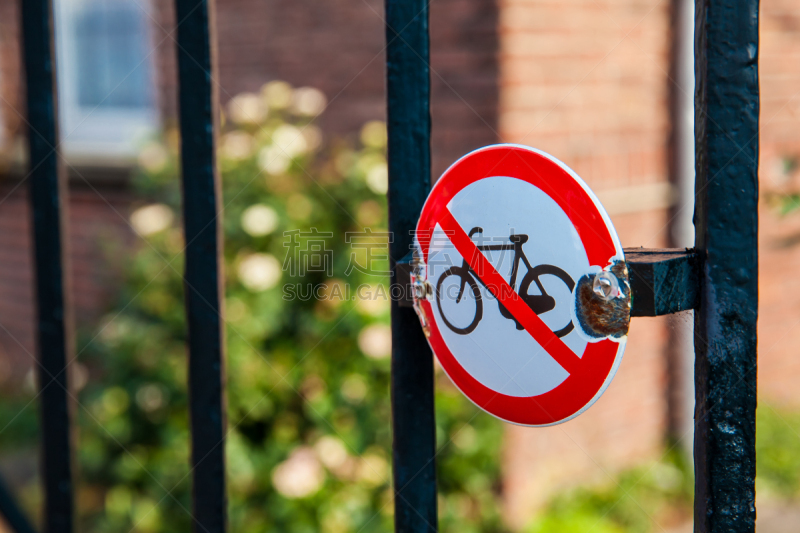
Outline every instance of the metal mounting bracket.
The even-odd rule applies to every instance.
[[[698,308],[700,300],[700,255],[693,249],[661,249],[625,248],[625,258],[629,272],[632,297],[631,317],[649,317],[665,315]],[[399,284],[404,290],[397,292],[403,296],[398,303],[402,307],[413,307],[411,277],[413,253],[409,253],[396,263],[394,283]]]

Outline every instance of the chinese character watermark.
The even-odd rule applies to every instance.
[[[367,275],[387,277],[392,273],[388,270],[379,270],[378,264],[383,264],[388,269],[389,262],[388,245],[393,242],[393,235],[389,232],[374,232],[368,228],[361,232],[345,232],[345,242],[351,245],[350,261],[344,274],[348,276],[354,271]]]
[[[326,239],[333,238],[333,232],[320,232],[315,228],[310,228],[310,231],[304,232],[298,229],[283,232],[284,237],[289,237],[288,242],[284,242],[287,252],[283,264],[284,271],[288,271],[291,277],[303,276],[311,272],[323,272],[330,278],[333,274],[333,250],[328,248]]]

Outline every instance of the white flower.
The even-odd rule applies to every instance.
[[[366,181],[369,188],[376,194],[385,194],[388,190],[388,168],[385,163],[373,166],[367,173]]]
[[[171,224],[174,218],[174,214],[170,208],[163,204],[153,204],[139,208],[131,214],[130,221],[135,231],[140,235],[145,236],[160,232],[168,228]]]
[[[233,122],[239,124],[258,124],[266,118],[267,113],[267,109],[262,100],[258,95],[251,93],[243,93],[232,98],[228,106],[228,114]]]
[[[227,134],[222,138],[221,147],[222,154],[229,159],[240,160],[248,158],[253,153],[254,144],[252,136],[244,132],[238,131],[234,131]]]
[[[332,436],[323,436],[317,442],[314,448],[320,461],[328,468],[334,470],[343,465],[347,460],[349,456],[347,451],[341,440]]]
[[[291,162],[291,158],[277,146],[269,146],[262,149],[259,154],[258,164],[261,169],[273,175],[279,175],[283,173],[288,169]]]
[[[281,277],[281,264],[275,257],[269,254],[254,253],[241,260],[238,267],[238,275],[243,285],[253,292],[258,292],[266,290],[275,286]]]
[[[362,352],[369,357],[375,359],[382,359],[388,357],[391,353],[391,327],[381,324],[373,324],[362,329],[358,337],[358,345]]]
[[[315,126],[309,125],[303,128],[302,132],[304,136],[307,143],[308,150],[312,151],[317,149],[322,143],[322,138],[323,140],[321,129]]]
[[[325,473],[311,448],[307,447],[298,447],[292,452],[287,460],[279,464],[273,472],[272,477],[273,484],[276,490],[286,498],[301,498],[309,496],[317,492],[321,487],[324,481]]]
[[[295,90],[293,96],[292,108],[293,112],[299,115],[310,116],[315,116],[319,114],[325,109],[327,102],[325,95],[319,90],[311,87],[303,87]]]
[[[247,208],[243,213],[241,217],[241,224],[246,233],[252,236],[257,237],[267,235],[273,232],[276,228],[279,221],[279,217],[273,208],[262,204],[256,204]]]
[[[273,81],[264,85],[261,90],[261,93],[270,108],[278,110],[287,108],[291,104],[292,98],[292,88],[290,84],[282,81]]]
[[[308,143],[301,130],[294,126],[287,124],[282,124],[276,128],[272,135],[272,143],[290,158],[303,154],[308,150]]]
[[[150,172],[159,172],[165,167],[168,161],[168,153],[164,146],[159,143],[153,142],[143,147],[139,154],[138,162],[141,167]]]

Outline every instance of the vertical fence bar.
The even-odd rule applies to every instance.
[[[217,109],[215,38],[213,0],[176,0],[178,51],[183,209],[186,244],[185,293],[188,322],[190,413],[192,437],[193,499],[194,531],[201,533],[220,533],[226,530],[226,507],[224,445],[225,418],[224,405],[224,337],[221,305],[223,292],[220,259],[222,252],[221,222],[218,217],[221,212],[221,187],[215,156]]]
[[[59,161],[52,1],[48,0],[26,0],[22,3],[22,18],[29,132],[30,186],[33,226],[36,301],[38,321],[38,381],[40,389],[43,487],[44,491],[44,530],[48,533],[70,533],[73,529],[73,486],[71,474],[70,411],[68,393],[69,384],[67,362],[72,359],[73,351],[69,297],[66,280],[67,255],[65,251],[66,219],[66,181]]]
[[[757,234],[758,220],[758,128],[759,106],[758,68],[758,0],[698,0],[696,4],[695,48],[696,94],[695,116],[696,132],[696,247],[705,254],[701,307],[696,316],[695,341],[696,358],[695,513],[695,532],[755,532],[755,428],[757,351],[756,334],[758,295]]]
[[[390,251],[393,275],[392,284],[397,283],[394,264],[410,251],[413,231],[430,187],[430,109],[428,6],[427,0],[386,0],[386,9],[389,188],[389,228],[393,235]],[[400,307],[394,298],[391,305],[392,341],[393,469],[395,497],[395,528],[398,533],[417,533],[437,530],[437,504],[435,462],[434,378],[432,354],[413,309]]]

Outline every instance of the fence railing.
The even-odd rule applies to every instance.
[[[758,289],[758,163],[759,154],[758,0],[698,0],[696,4],[695,57],[696,86],[695,107],[696,168],[696,192],[695,209],[696,247],[704,256],[700,306],[695,315],[695,516],[695,532],[755,531],[755,437]]]
[[[651,287],[654,315],[679,308],[661,303],[689,300],[700,291],[696,320],[695,530],[699,532],[754,532],[755,420],[756,380],[758,137],[758,0],[697,0],[696,25],[696,251],[686,256],[700,261],[699,275],[680,278],[699,286],[658,289]],[[182,153],[183,214],[187,246],[185,284],[189,337],[189,370],[194,530],[215,533],[226,530],[224,372],[220,212],[220,181],[215,162],[216,108],[213,0],[176,0]],[[68,368],[74,357],[67,273],[65,177],[60,164],[57,117],[52,0],[25,0],[22,4],[30,153],[30,197],[33,215],[38,323],[38,385],[40,390],[44,526],[46,533],[72,533],[75,523]],[[389,156],[389,226],[395,237],[390,253],[395,262],[407,254],[418,215],[430,188],[430,102],[428,0],[385,0]],[[395,527],[401,533],[437,530],[433,357],[413,310],[392,302],[392,382]],[[35,531],[5,486],[0,482],[0,511],[12,529],[19,533]]]
[[[431,186],[429,41],[428,28],[428,0],[390,1],[386,2],[387,117],[389,182],[389,230],[395,237],[389,248],[392,261],[393,283],[397,283],[396,260],[405,257],[411,248],[413,230]],[[414,311],[394,299],[391,303],[392,344],[393,479],[395,490],[395,529],[404,532],[425,532],[437,530],[437,500],[435,463],[436,437],[434,414],[434,376],[433,355]]]
[[[36,306],[37,310],[37,381],[40,393],[43,491],[45,503],[44,528],[48,533],[69,533],[74,529],[74,496],[72,458],[69,366],[74,358],[71,309],[66,266],[69,255],[65,252],[67,219],[65,197],[66,183],[59,151],[52,5],[50,1],[36,0],[22,3],[22,22],[27,94],[27,111],[30,169],[29,183],[33,225]]]

